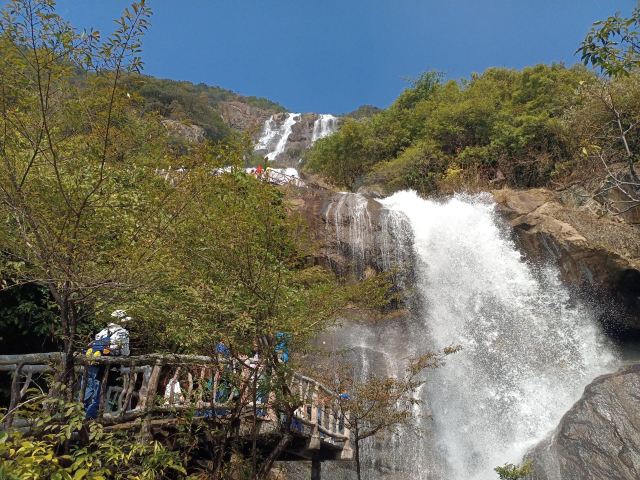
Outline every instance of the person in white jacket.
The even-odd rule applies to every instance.
[[[102,339],[110,338],[110,351],[109,355],[114,356],[118,355],[123,356],[130,356],[129,341],[129,332],[123,327],[133,319],[128,316],[124,310],[115,310],[111,315],[114,319],[114,321],[110,323],[95,336],[95,340],[98,341]]]
[[[116,310],[110,316],[115,319],[107,325],[107,326],[95,335],[95,339],[91,344],[87,351],[87,355],[94,356],[100,356],[104,355],[113,356],[130,356],[129,339],[129,333],[123,326],[132,320],[124,310]],[[89,365],[87,375],[87,384],[83,401],[85,406],[86,418],[91,419],[96,418],[98,414],[101,385],[104,372],[104,365]]]

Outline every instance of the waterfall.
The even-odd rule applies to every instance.
[[[280,126],[273,115],[265,121],[262,133],[254,148],[256,150],[263,150],[267,151],[266,158],[270,161],[274,160],[285,151],[288,139],[292,132],[292,128],[295,123],[300,120],[302,114],[296,113],[287,113],[285,120]]]
[[[276,114],[269,117],[265,122],[261,133],[254,147],[254,151],[265,152],[265,156],[268,161],[273,161],[277,160],[291,163],[293,160],[302,161],[298,157],[301,149],[310,147],[314,142],[331,134],[337,130],[339,119],[331,114],[319,114],[312,125],[311,120],[313,116],[290,112],[285,114]],[[279,157],[283,154],[288,153],[292,156],[292,152],[296,152],[296,158]],[[295,135],[291,138],[296,123]]]
[[[338,122],[338,118],[330,114],[320,114],[318,118],[314,123],[312,135],[312,143],[327,136],[335,132],[337,128]]]
[[[617,360],[611,348],[601,336],[593,314],[585,305],[571,298],[568,291],[560,282],[557,269],[550,266],[535,266],[525,261],[510,238],[508,230],[495,212],[495,206],[489,195],[457,196],[441,203],[422,199],[413,192],[404,191],[380,201],[384,208],[406,217],[413,232],[413,253],[415,260],[415,291],[420,303],[419,312],[415,312],[410,344],[401,354],[439,349],[452,344],[462,345],[462,351],[448,358],[445,366],[429,374],[427,383],[421,391],[424,413],[431,415],[431,420],[421,419],[421,426],[430,432],[418,449],[414,443],[406,445],[407,451],[416,452],[417,458],[401,459],[407,478],[437,480],[496,480],[493,468],[506,462],[520,462],[524,453],[553,429],[563,415],[579,397],[585,385],[598,375],[612,369]],[[418,441],[411,436],[404,443]],[[401,352],[386,352],[396,356]]]
[[[338,199],[331,204],[326,214],[328,221],[326,225],[333,224],[335,231],[335,238],[339,248],[345,251],[352,261],[354,272],[358,278],[363,274],[366,262],[371,253],[370,240],[374,238],[372,231],[372,223],[368,208],[368,199],[362,195],[342,192],[338,194]]]
[[[363,278],[367,265],[377,270],[390,272],[394,284],[402,289],[412,274],[413,255],[410,250],[412,243],[412,231],[403,214],[389,210],[382,210],[377,202],[357,193],[341,192],[335,195],[324,214],[329,238],[333,238],[333,242],[338,253],[350,259],[348,268],[355,278]]]

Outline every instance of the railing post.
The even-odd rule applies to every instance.
[[[193,376],[190,370],[187,367],[187,390],[185,396],[185,404],[189,405],[193,404],[192,400],[193,386]]]
[[[142,420],[140,434],[142,438],[151,438],[151,433],[150,420],[148,412],[153,406],[153,400],[156,394],[162,367],[158,360],[155,365],[152,367],[151,372],[147,379],[143,381],[143,385],[140,392],[138,407],[142,410],[147,412]]]
[[[100,382],[99,404],[98,413],[96,419],[102,419],[104,414],[106,398],[108,388],[107,384],[109,373],[109,365],[107,364],[103,366],[103,369]]]
[[[321,462],[318,458],[314,457],[312,460],[311,471],[311,480],[321,480]]]
[[[312,428],[311,432],[311,436],[308,448],[311,450],[316,450],[320,449],[320,437],[318,425],[318,396],[317,387],[314,386],[311,397],[311,411],[310,420]]]
[[[143,366],[143,374],[142,381],[140,389],[138,393],[138,402],[135,409],[143,409],[146,404],[146,398],[148,391],[150,378],[152,370],[152,366]]]
[[[135,365],[132,362],[128,378],[128,383],[124,400],[120,414],[121,419],[123,417],[129,408],[134,390],[137,378],[137,374]]]
[[[218,365],[217,364],[212,372],[213,377],[210,403],[212,411],[215,417],[216,413],[217,396],[219,380],[221,375]]]
[[[352,446],[350,430],[348,426],[349,415],[346,411],[343,416],[344,416],[344,427],[343,434],[346,438],[341,453],[341,459],[347,460],[351,460],[353,457],[353,450]]]
[[[5,428],[10,428],[13,421],[14,411],[19,403],[20,397],[20,392],[19,381],[24,362],[20,362],[17,367],[13,374],[11,386],[10,401],[9,407],[7,413],[5,417]]]
[[[268,395],[267,404],[267,416],[269,421],[275,424],[278,422],[278,414],[274,406],[276,402],[276,393],[270,390]]]
[[[148,409],[152,407],[153,402],[153,398],[156,394],[160,376],[161,369],[161,365],[157,362],[153,367],[145,388],[144,384],[140,391],[139,408],[144,409]]]

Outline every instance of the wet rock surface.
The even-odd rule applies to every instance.
[[[587,386],[581,399],[565,414],[555,432],[551,436],[536,447],[528,456],[533,462],[535,472],[529,479],[534,480],[637,480],[640,476],[640,362],[624,367],[615,373],[598,377],[591,384]]]
[[[372,197],[359,194],[336,192],[322,188],[308,188],[288,191],[287,198],[291,206],[304,216],[316,248],[313,262],[328,267],[347,281],[361,280],[385,271],[399,288],[408,283],[413,274],[412,241],[412,232],[405,219],[388,211]]]
[[[503,189],[492,191],[501,212],[513,228],[515,235],[523,250],[534,259],[545,261],[551,260],[558,264],[564,280],[568,283],[582,288],[601,297],[612,297],[618,310],[615,316],[620,319],[620,328],[640,331],[640,228],[621,219],[595,214],[592,205],[586,203],[581,206],[564,203],[560,195],[545,189],[517,190]]]

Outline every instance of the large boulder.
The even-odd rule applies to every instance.
[[[188,124],[177,120],[167,119],[163,119],[161,122],[171,137],[178,140],[183,141],[189,144],[197,144],[203,142],[205,139],[205,130],[201,126],[193,124]]]
[[[520,190],[503,189],[492,191],[501,212],[509,222],[521,247],[531,258],[543,261],[553,260],[558,265],[566,283],[582,287],[584,291],[613,298],[620,311],[615,317],[621,319],[624,328],[640,329],[640,227],[615,218],[595,213],[590,205],[575,206],[563,201],[560,195],[545,189]]]
[[[640,362],[625,367],[614,373],[599,377],[587,386],[581,399],[565,414],[555,432],[548,438],[532,450],[528,457],[533,461],[534,473],[530,480],[636,480],[640,478]]]

